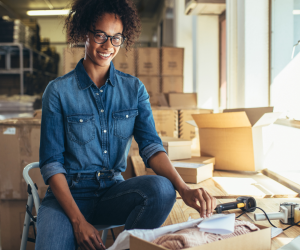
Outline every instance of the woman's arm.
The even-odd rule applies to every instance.
[[[77,242],[81,249],[96,250],[101,250],[106,249],[102,242],[101,237],[99,233],[92,225],[87,222],[82,214],[79,209],[75,201],[72,196],[65,177],[64,174],[56,174],[49,178],[49,184],[54,195],[57,200],[63,209],[70,220],[73,227],[73,229]]]
[[[184,201],[188,206],[192,207],[198,211],[202,217],[210,217],[213,212],[216,206],[216,199],[213,197],[202,188],[198,189],[190,189],[182,179],[174,167],[171,163],[168,157],[165,152],[158,152],[151,157],[148,161],[149,166],[153,169],[156,174],[163,176],[169,179],[172,183],[181,196]],[[199,200],[200,206],[197,203]]]

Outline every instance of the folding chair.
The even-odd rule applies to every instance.
[[[36,216],[32,216],[32,209],[34,204],[34,206],[37,214],[40,206],[40,199],[37,190],[37,186],[33,182],[29,175],[29,170],[33,169],[34,168],[39,168],[39,164],[38,162],[34,162],[34,163],[29,164],[24,168],[23,172],[23,176],[28,186],[27,193],[28,191],[28,198],[27,202],[26,209],[24,224],[22,236],[20,250],[26,250],[27,241],[34,242],[35,244],[35,239],[31,238],[28,238],[29,227],[33,225],[34,234],[36,237],[36,230],[35,232],[36,225],[36,221],[37,215]],[[112,235],[113,239],[115,242],[115,237],[112,229],[118,227],[123,226],[125,225],[94,225],[94,226],[98,231],[103,230],[102,237],[101,237],[104,245],[105,245],[107,237],[108,231],[110,228]]]

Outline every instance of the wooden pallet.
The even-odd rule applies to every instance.
[[[220,171],[214,171],[213,178],[209,179],[197,184],[188,184],[189,187],[196,189],[202,187],[213,196],[220,199],[227,198],[236,198],[240,196],[252,196],[256,198],[290,198],[299,197],[298,193],[290,189],[270,178],[261,173],[248,173],[242,172]],[[133,167],[135,172],[136,176],[146,175],[145,166],[140,156],[132,156],[131,158]],[[179,194],[177,194],[177,198],[181,198]]]

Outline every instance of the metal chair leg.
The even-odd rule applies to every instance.
[[[115,236],[112,228],[110,229],[112,234],[113,240],[114,242],[115,240]]]
[[[30,217],[28,213],[26,211],[25,216],[25,218],[24,223],[22,236],[20,250],[26,250],[28,235],[30,223]],[[27,206],[29,211],[32,212],[33,202],[33,198],[31,194],[29,194],[27,202]]]
[[[107,236],[108,232],[108,229],[104,229],[106,230],[103,230],[102,237],[102,241],[105,246],[106,243]]]

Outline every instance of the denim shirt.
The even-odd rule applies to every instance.
[[[100,88],[95,85],[88,75],[83,66],[83,59],[81,59],[74,70],[65,75],[54,80],[49,83],[43,95],[40,147],[40,163],[41,173],[46,184],[51,176],[60,173],[68,174],[81,173],[89,173],[104,170],[110,170],[114,172],[125,172],[128,154],[133,136],[138,144],[140,154],[147,168],[149,158],[157,152],[164,151],[161,140],[157,134],[147,91],[142,82],[137,78],[116,70],[111,61],[109,72],[109,77],[105,84]]]

